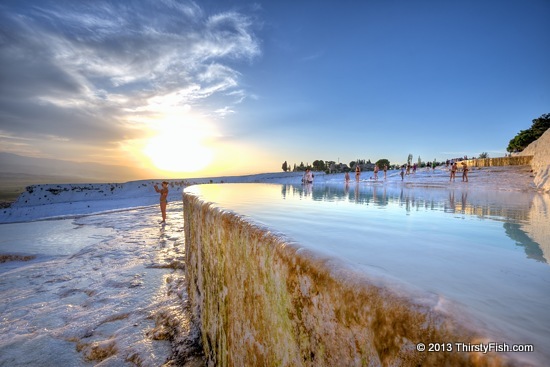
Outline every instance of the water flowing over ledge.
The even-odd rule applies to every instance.
[[[368,366],[465,365],[482,366],[531,365],[519,354],[457,352],[455,344],[453,352],[420,353],[416,349],[418,343],[480,343],[495,340],[495,334],[454,304],[436,293],[423,291],[403,285],[398,279],[380,275],[374,270],[368,273],[345,266],[337,259],[309,249],[243,215],[222,208],[187,189],[183,196],[184,207],[188,292],[193,314],[201,325],[203,346],[210,365],[221,366],[261,365],[266,366]]]

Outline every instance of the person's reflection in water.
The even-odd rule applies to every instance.
[[[304,186],[304,193],[306,197],[311,195],[312,193],[312,183],[305,183]]]
[[[455,201],[454,195],[454,191],[450,191],[449,194],[449,201],[450,207],[454,213],[455,210],[455,205],[454,201]]]
[[[462,211],[460,211],[464,214],[466,210],[467,202],[467,196],[468,196],[467,192],[462,192],[461,199]]]

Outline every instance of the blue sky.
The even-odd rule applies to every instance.
[[[292,164],[320,159],[348,163],[356,158],[376,160],[387,157],[392,163],[404,163],[409,153],[424,160],[444,159],[487,152],[494,157],[504,155],[508,141],[540,115],[550,112],[550,2],[544,0],[512,1],[203,1],[3,1],[0,5],[0,136],[3,151],[32,156],[128,165],[147,173],[176,177],[235,174],[278,171],[285,160]]]

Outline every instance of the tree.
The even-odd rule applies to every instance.
[[[414,155],[410,154],[409,153],[407,161],[408,165],[411,165],[413,157],[413,156]]]
[[[314,170],[317,171],[323,171],[326,169],[325,164],[323,160],[315,160],[312,164]]]
[[[489,158],[489,154],[487,152],[483,152],[479,155],[479,159]]]
[[[532,142],[538,139],[544,132],[550,128],[550,113],[546,114],[542,114],[539,118],[532,120],[532,127],[526,130],[522,130],[512,139],[510,141],[507,148],[507,152],[518,152],[522,151]]]
[[[282,165],[282,170],[285,172],[287,172],[288,168],[288,165],[286,160]]]
[[[389,168],[390,166],[390,162],[389,160],[384,158],[385,159],[379,159],[376,163],[380,169],[383,169],[386,164]]]

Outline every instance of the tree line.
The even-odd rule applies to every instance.
[[[390,169],[394,167],[390,165],[390,160],[384,158],[372,163],[371,160],[363,159],[359,159],[349,162],[349,165],[344,163],[336,163],[335,161],[319,160],[312,161],[312,164],[306,163],[295,164],[291,167],[286,160],[282,165],[282,170],[286,172],[292,171],[297,172],[304,171],[308,169],[315,171],[323,171],[327,173],[333,173],[348,172],[354,170],[358,164],[362,171],[373,170],[376,163],[381,169],[386,165]]]
[[[292,171],[296,172],[305,171],[307,168],[315,171],[323,171],[327,173],[333,173],[348,172],[354,170],[357,165],[364,171],[373,170],[375,165],[382,169],[386,166],[390,169],[397,169],[402,166],[398,164],[391,164],[388,159],[383,158],[373,163],[368,159],[359,159],[349,162],[349,165],[344,163],[338,163],[328,160],[315,160],[310,164],[301,162],[298,166],[295,162],[292,167],[285,161],[282,165],[282,170],[286,172]],[[538,139],[544,132],[550,128],[550,114],[544,114],[532,121],[532,126],[528,129],[520,131],[509,143],[507,148],[507,152],[519,152],[523,150],[532,142]],[[413,163],[413,155],[409,154],[407,158],[407,165],[411,166],[416,164],[417,168],[431,167],[438,166],[447,162],[442,162],[435,160],[427,162],[423,161],[419,155],[417,162]],[[478,158],[489,158],[489,155],[486,151],[479,154]],[[462,157],[457,159],[463,159]]]
[[[550,128],[550,113],[542,115],[538,118],[532,120],[532,126],[528,129],[522,130],[512,139],[510,141],[506,150],[510,153],[523,151],[528,145],[539,138],[544,132]]]

